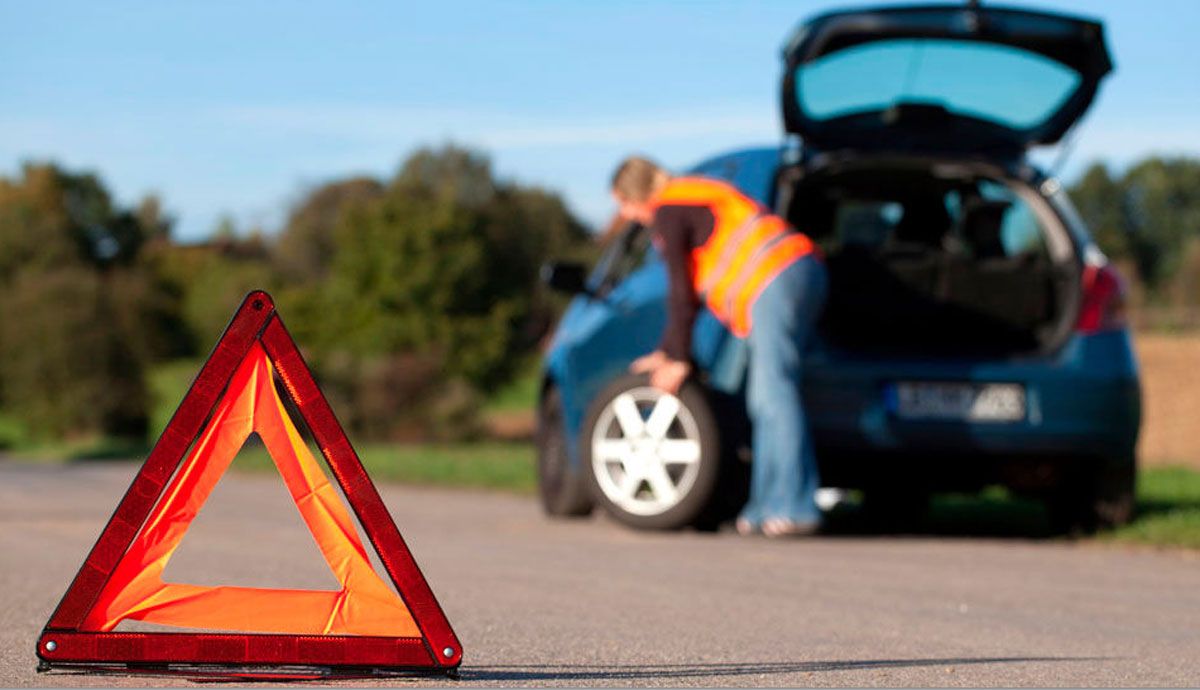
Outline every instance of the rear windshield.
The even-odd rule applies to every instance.
[[[811,228],[823,241],[826,250],[833,253],[849,247],[859,247],[873,252],[920,248],[980,259],[1005,259],[1047,257],[1044,233],[1033,211],[1024,200],[1005,185],[989,180],[979,180],[962,188],[908,195],[904,198],[887,199],[871,193],[867,198],[858,197],[850,190],[840,193],[833,212],[831,229]]]
[[[939,39],[891,39],[868,43],[841,50],[796,68],[796,97],[802,110],[812,119],[825,120],[858,113],[882,111],[898,103],[939,105],[952,112],[993,122],[1012,129],[1031,129],[1051,117],[1080,85],[1079,73],[1048,58],[1012,47],[995,44]]]

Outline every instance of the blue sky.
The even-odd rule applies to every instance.
[[[500,174],[560,191],[582,219],[599,224],[610,210],[605,184],[612,167],[626,152],[642,151],[678,168],[725,148],[780,141],[778,86],[781,41],[801,18],[847,2],[463,2],[163,2],[159,1],[61,2],[0,0],[0,174],[14,174],[24,159],[52,159],[72,168],[97,170],[122,202],[132,203],[147,192],[159,193],[178,220],[176,236],[192,241],[206,236],[225,212],[241,225],[277,229],[288,207],[314,184],[352,174],[389,175],[414,146],[451,140],[485,149]],[[1079,131],[1066,178],[1097,157],[1121,165],[1151,152],[1200,155],[1200,5],[1192,0],[1046,0],[1035,5],[1104,18],[1117,68]]]

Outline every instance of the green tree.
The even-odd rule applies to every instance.
[[[142,370],[150,353],[140,297],[150,293],[142,287],[137,259],[147,239],[165,227],[147,228],[141,220],[155,214],[149,206],[138,212],[117,208],[97,176],[71,173],[50,164],[26,164],[18,178],[0,180],[0,403],[35,435],[46,437],[104,434],[138,435],[145,429],[146,399]]]
[[[276,301],[288,316],[289,324],[295,324],[297,335],[306,344],[319,330],[319,324],[324,318],[325,301],[321,295],[329,276],[330,268],[337,251],[337,228],[344,214],[378,199],[383,195],[384,185],[378,181],[364,176],[330,182],[313,189],[292,208],[284,227],[274,244],[271,258],[272,270],[277,286]]]
[[[172,221],[157,197],[149,196],[130,209],[117,205],[97,175],[67,171],[51,164],[26,165],[15,179],[0,178],[0,405],[38,435],[50,437],[140,433],[146,418],[145,369],[156,360],[207,353],[247,290],[266,287],[276,295],[298,340],[305,345],[338,412],[359,430],[375,436],[451,436],[470,431],[481,394],[505,382],[530,352],[561,304],[538,289],[537,270],[547,258],[591,253],[592,242],[556,194],[495,177],[488,157],[470,149],[449,145],[415,151],[386,183],[366,178],[343,179],[314,189],[294,207],[278,239],[240,232],[231,218],[224,219],[208,243],[182,245],[171,238]]]
[[[187,343],[180,354],[205,355],[220,336],[234,311],[248,292],[257,289],[275,290],[280,284],[272,276],[269,243],[259,234],[240,235],[231,219],[222,218],[214,229],[213,238],[205,243],[152,245],[147,252],[147,262],[152,265],[159,293],[169,295],[169,300],[176,305],[180,324],[177,328]]]
[[[507,381],[550,319],[545,315],[554,305],[537,297],[538,266],[549,256],[569,254],[573,247],[589,244],[586,232],[554,194],[496,178],[485,155],[451,145],[415,151],[385,186],[366,180],[350,180],[320,188],[298,206],[276,251],[289,327],[312,351],[324,384],[347,403],[339,411],[358,429],[374,435],[393,435],[412,424],[438,435],[437,428],[470,428],[469,415],[480,394]],[[309,267],[300,276],[288,269],[305,265]],[[325,223],[334,218],[332,234]]]
[[[142,436],[146,428],[147,400],[137,351],[129,347],[114,321],[113,303],[100,276],[79,263],[45,271],[21,270],[11,281],[4,299],[0,301],[0,319],[5,325],[4,337],[0,342],[0,374],[3,378],[6,407],[23,421],[32,436],[51,439],[100,435]]]
[[[1092,164],[1070,190],[1070,195],[1076,207],[1088,223],[1093,236],[1104,253],[1111,258],[1124,258],[1130,256],[1130,238],[1131,228],[1123,197],[1124,192],[1119,180],[1114,180],[1105,163],[1097,162]]]
[[[454,196],[438,194],[404,183],[392,184],[385,198],[361,211],[348,214],[338,232],[338,249],[325,295],[329,301],[330,342],[362,356],[396,352],[429,352],[441,358],[449,376],[463,376],[482,387],[502,377],[513,343],[512,335],[516,321],[521,315],[523,297],[518,286],[496,279],[499,271],[492,263],[492,250],[486,230],[489,218],[485,206],[455,203]]]
[[[135,212],[115,208],[110,196],[98,178],[91,173],[71,174],[51,164],[25,164],[18,180],[0,180],[0,276],[12,276],[17,268],[56,266],[67,260],[77,260],[99,267],[130,263],[138,254],[148,235]]]
[[[329,183],[312,190],[290,213],[285,225],[276,242],[273,257],[276,269],[287,284],[310,284],[325,279],[335,248],[335,231],[342,215],[347,209],[359,207],[382,196],[383,184],[363,176]]]
[[[1184,262],[1183,258],[1191,240],[1200,236],[1200,159],[1151,157],[1136,164],[1115,178],[1104,165],[1098,163],[1091,166],[1070,191],[1071,196],[1104,251],[1114,258],[1132,258],[1138,268],[1139,277],[1153,293],[1158,294],[1175,277]]]
[[[77,239],[83,219],[77,217],[67,205],[67,178],[54,167],[43,165],[25,165],[20,178],[12,180],[0,177],[0,286],[13,282],[19,269],[42,270],[80,261],[79,243]]]
[[[1146,276],[1147,282],[1156,287],[1161,278],[1168,279],[1175,276],[1181,264],[1184,251],[1189,240],[1200,235],[1200,160],[1181,158],[1164,159],[1155,157],[1142,161],[1128,170],[1122,181],[1125,199],[1137,238],[1155,249],[1157,260],[1152,273]]]

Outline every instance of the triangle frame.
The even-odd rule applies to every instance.
[[[405,542],[267,293],[255,290],[245,298],[109,520],[38,639],[39,670],[75,668],[169,672],[204,669],[203,675],[287,678],[311,677],[295,667],[324,669],[319,675],[389,671],[439,671],[454,675],[462,660],[462,647]],[[173,633],[97,631],[83,625],[128,549],[138,537],[194,442],[200,437],[242,363],[256,346],[261,347],[322,453],[333,476],[418,629],[421,636],[397,637],[370,635],[255,633]]]

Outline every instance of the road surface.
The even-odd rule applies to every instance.
[[[1191,554],[1008,539],[838,537],[781,543],[726,534],[639,534],[602,520],[547,522],[530,498],[493,493],[387,486],[381,491],[463,643],[466,656],[461,676],[471,685],[815,686],[1200,686],[1200,559]],[[154,685],[162,679],[35,674],[34,640],[137,468],[131,464],[28,465],[0,462],[0,685]],[[169,580],[210,584],[325,587],[333,581],[276,476],[231,474],[224,478],[166,570]],[[453,684],[439,677],[422,683]]]

